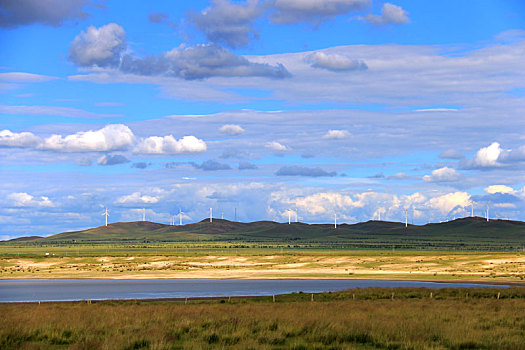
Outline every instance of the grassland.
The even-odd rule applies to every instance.
[[[497,252],[441,252],[345,250],[255,249],[241,249],[229,248],[217,249],[187,248],[160,252],[154,246],[133,252],[107,249],[106,251],[76,248],[68,250],[46,247],[50,255],[46,256],[44,250],[23,251],[20,255],[0,249],[0,279],[23,278],[129,278],[137,279],[152,278],[363,278],[380,279],[470,281],[477,281],[495,283],[511,282],[525,284],[525,253]]]
[[[278,295],[274,304],[271,297],[190,301],[187,305],[182,301],[143,302],[131,301],[108,301],[89,304],[85,303],[0,304],[0,311],[3,320],[0,324],[0,349],[37,349],[42,348],[63,349],[196,349],[219,348],[250,349],[473,349],[525,349],[525,290],[521,288],[497,289],[451,289],[437,290],[399,288],[395,289],[380,289],[350,290],[345,292],[316,294],[312,303],[310,294]]]

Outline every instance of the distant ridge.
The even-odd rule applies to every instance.
[[[6,242],[23,242],[32,241],[43,238],[44,237],[38,236],[23,236],[25,237],[20,237],[12,239],[5,241]]]
[[[511,249],[525,249],[525,222],[493,219],[488,222],[482,217],[468,217],[446,222],[421,225],[410,225],[406,228],[404,223],[383,221],[370,221],[353,224],[339,224],[335,230],[333,224],[281,223],[269,221],[258,221],[246,223],[214,218],[212,223],[207,219],[194,223],[178,226],[168,225],[146,221],[114,223],[82,231],[66,232],[43,238],[19,238],[11,241],[17,242],[57,244],[87,243],[93,244],[133,242],[260,242],[266,242],[308,245],[308,244],[350,246],[360,248],[382,248],[389,247],[408,248],[436,248],[451,249],[455,247],[470,247],[484,250]]]

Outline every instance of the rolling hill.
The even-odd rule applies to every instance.
[[[280,223],[268,221],[261,221],[246,223],[217,219],[210,223],[207,218],[199,222],[180,226],[173,226],[150,222],[137,222],[115,223],[82,231],[60,233],[46,238],[35,238],[28,240],[26,244],[95,244],[175,242],[239,242],[285,244],[292,246],[366,248],[437,249],[507,250],[523,249],[525,245],[525,222],[504,220],[493,220],[489,222],[479,217],[468,217],[447,222],[422,225],[405,225],[399,222],[371,221],[354,224],[340,224],[335,230],[332,224]],[[24,239],[18,239],[17,243],[24,243]]]

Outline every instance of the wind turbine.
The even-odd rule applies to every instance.
[[[105,207],[105,212],[101,214],[104,215],[105,215],[105,226],[108,226],[108,217],[109,215],[107,207]]]
[[[299,222],[298,221],[298,218],[297,207],[295,209],[295,223]]]
[[[237,222],[237,209],[235,206],[234,213],[234,221]]]
[[[408,210],[409,209],[405,208],[405,226],[407,229],[408,225]]]
[[[475,202],[473,201],[470,202],[471,206],[471,217],[472,217],[474,216],[473,211]]]
[[[291,224],[291,211],[292,210],[288,209],[288,224]]]
[[[338,228],[337,227],[337,215],[338,214],[334,213],[334,229]]]
[[[489,222],[489,205],[487,202],[486,207],[486,221]]]
[[[212,221],[212,209],[210,206],[210,217],[209,220],[211,224]]]
[[[180,207],[179,210],[179,225],[182,226],[182,212]]]

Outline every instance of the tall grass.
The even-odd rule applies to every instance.
[[[277,297],[274,304],[271,297],[250,299],[244,298],[192,301],[185,305],[183,301],[165,302],[109,301],[90,304],[84,303],[0,304],[0,349],[64,348],[79,349],[201,349],[211,348],[266,349],[272,348],[297,349],[329,348],[334,349],[360,348],[401,349],[525,349],[525,291],[522,287],[502,290],[482,289],[433,290],[404,288],[400,289],[378,289],[352,290],[344,292],[316,294],[312,303],[310,294],[301,293]]]

